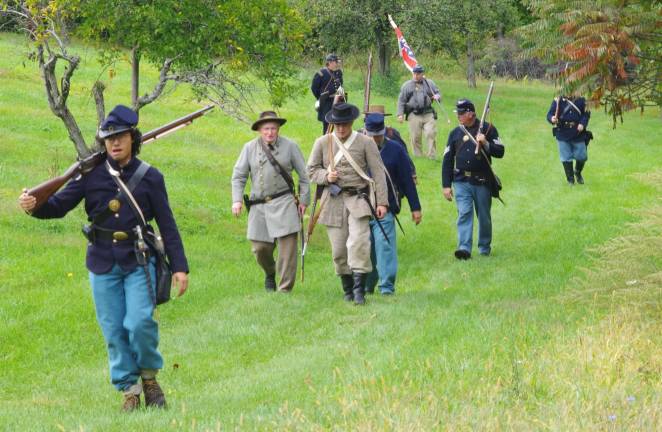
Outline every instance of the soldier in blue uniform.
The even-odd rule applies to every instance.
[[[86,263],[92,288],[97,318],[103,334],[108,352],[111,382],[124,396],[123,411],[132,411],[140,406],[140,394],[144,392],[145,406],[166,407],[165,397],[156,379],[156,374],[163,366],[163,360],[158,348],[159,335],[157,322],[153,318],[154,307],[155,257],[150,258],[145,265],[139,265],[134,245],[137,237],[136,227],[141,225],[126,196],[120,195],[118,186],[111,176],[111,169],[118,172],[121,179],[132,189],[132,179],[138,182],[131,192],[147,221],[156,219],[173,272],[173,281],[178,287],[180,296],[186,291],[188,283],[188,266],[181,239],[169,204],[163,176],[158,170],[137,159],[141,144],[141,133],[136,127],[138,120],[137,112],[118,104],[102,123],[97,138],[105,147],[106,160],[86,175],[72,180],[40,207],[35,209],[36,199],[24,190],[19,199],[20,207],[34,217],[42,219],[63,217],[83,200],[90,225],[84,230],[88,239]],[[137,171],[143,178],[134,177]]]
[[[388,210],[384,217],[379,221],[381,228],[376,220],[370,220],[371,238],[371,257],[374,269],[368,275],[366,281],[366,292],[373,293],[378,282],[381,295],[391,295],[395,293],[395,285],[398,267],[396,237],[396,217],[400,212],[402,194],[407,198],[411,212],[413,222],[418,225],[422,218],[421,207],[408,156],[405,150],[401,145],[386,137],[386,130],[383,113],[370,113],[365,116],[365,134],[372,137],[380,151],[380,155],[387,172],[388,199],[389,203]],[[383,235],[382,228],[388,239]]]
[[[323,126],[323,134],[326,134],[329,124],[325,119],[326,114],[331,110],[336,92],[343,85],[343,75],[340,66],[340,60],[336,54],[329,54],[326,58],[326,66],[318,71],[313,78],[311,86],[311,91],[317,100],[316,104],[318,112],[318,120],[322,122]]]
[[[408,148],[401,135],[399,131],[393,127],[385,126],[385,132],[384,137],[400,145],[404,150],[408,159],[412,174],[413,179],[415,184],[417,184],[417,177],[416,168],[408,152]],[[369,105],[368,110],[364,113],[366,116],[370,114],[380,114],[385,117],[392,115],[385,112],[385,107],[382,105]]]
[[[479,229],[478,249],[481,255],[488,256],[491,252],[492,229],[491,212],[492,197],[489,185],[490,178],[488,162],[481,153],[475,154],[476,146],[459,126],[450,132],[444,154],[442,165],[442,179],[443,195],[448,201],[452,201],[453,193],[450,185],[454,186],[458,212],[458,246],[455,252],[456,259],[467,259],[471,258],[473,227],[473,217],[474,207],[478,217]],[[499,158],[503,157],[505,149],[499,138],[497,130],[492,124],[484,122],[483,130],[479,131],[479,122],[476,117],[474,104],[467,99],[461,99],[456,104],[456,112],[460,122],[476,139],[491,162],[492,157]]]
[[[560,159],[569,185],[574,185],[575,181],[580,184],[584,184],[582,173],[583,168],[587,159],[587,147],[590,133],[586,130],[590,116],[590,111],[586,110],[586,102],[584,98],[575,96],[557,98],[553,101],[547,114],[547,121],[554,125],[553,134],[556,138],[558,143]],[[576,162],[573,172],[573,158]]]

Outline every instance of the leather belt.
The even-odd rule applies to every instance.
[[[357,195],[363,193],[369,193],[369,187],[367,187],[359,189],[350,187],[345,187],[347,188],[342,188],[342,192],[347,194],[351,196]]]
[[[418,115],[422,115],[433,112],[433,108],[431,107],[427,108],[419,109],[414,109],[412,112],[413,114]]]
[[[267,203],[279,197],[283,196],[287,194],[291,194],[289,190],[285,190],[269,196],[264,197],[264,198],[252,200],[248,200],[251,206],[259,204]]]
[[[578,123],[576,122],[562,122],[561,125],[564,128],[572,128],[576,127]]]
[[[95,239],[100,240],[106,240],[125,241],[130,240],[132,241],[136,239],[136,234],[132,231],[126,231],[114,230],[97,227],[92,227],[93,231],[93,235]]]
[[[459,171],[459,173],[466,177],[481,177],[485,175],[485,172],[481,171],[475,172],[477,171]]]

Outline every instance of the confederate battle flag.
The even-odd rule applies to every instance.
[[[398,41],[400,54],[407,68],[411,72],[413,68],[417,65],[417,61],[413,52],[409,45],[407,43],[401,31],[394,21],[390,15],[388,15],[389,22],[395,31]]]

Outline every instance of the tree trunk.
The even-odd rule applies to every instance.
[[[131,52],[132,73],[131,78],[131,84],[132,106],[135,111],[138,107],[139,93],[139,74],[140,54],[137,46],[134,46]]]
[[[382,76],[386,76],[390,75],[390,57],[388,51],[389,51],[384,39],[383,34],[380,29],[376,33],[377,51],[379,63],[379,72]]]
[[[97,127],[98,129],[105,118],[105,106],[104,97],[103,93],[105,89],[105,85],[100,81],[96,81],[92,89],[92,94],[94,98],[96,107],[98,124],[97,122]],[[99,144],[96,139],[92,147],[96,151],[100,151],[104,150]]]
[[[473,45],[471,41],[467,38],[467,76],[468,86],[471,88],[476,88],[475,65],[475,57],[474,59],[475,54],[473,50]]]

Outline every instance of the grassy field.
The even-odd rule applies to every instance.
[[[25,58],[22,38],[0,33],[0,363],[0,430],[110,431],[139,430],[658,430],[662,427],[662,340],[662,153],[660,146],[660,112],[653,110],[626,116],[625,123],[612,130],[610,118],[596,110],[589,126],[597,138],[590,146],[584,186],[567,187],[549,125],[543,120],[555,89],[539,82],[497,82],[491,117],[507,147],[505,157],[494,165],[503,182],[505,206],[493,204],[494,238],[492,256],[458,263],[453,256],[456,240],[455,207],[441,197],[439,161],[416,159],[424,221],[416,228],[404,212],[402,219],[406,235],[398,237],[400,264],[396,297],[371,296],[365,308],[343,303],[323,226],[316,230],[306,262],[306,283],[288,296],[267,294],[245,237],[246,219],[231,216],[230,174],[242,144],[254,135],[248,126],[215,112],[168,138],[145,147],[141,157],[164,172],[172,206],[181,230],[191,268],[189,293],[160,309],[161,347],[167,365],[160,375],[171,409],[119,414],[120,396],[110,386],[103,340],[95,319],[80,228],[86,216],[80,207],[61,220],[40,221],[24,216],[15,203],[20,190],[63,171],[74,159],[74,150],[60,121],[50,113],[36,65]],[[101,72],[92,48],[78,47],[84,62],[74,78],[70,105],[86,137],[95,131],[94,103],[88,91]],[[307,156],[320,129],[309,93],[288,103],[280,112],[289,120],[280,133],[297,141]],[[140,112],[144,132],[200,107],[182,86]],[[463,80],[433,74],[450,115],[454,99],[469,96],[480,106],[488,84],[481,81],[477,90],[467,90]],[[128,68],[120,63],[106,93],[107,106],[129,102]],[[350,68],[346,72],[351,100],[362,100],[361,75]],[[373,94],[373,102],[395,109],[395,96]],[[450,129],[442,114],[439,123],[439,149]],[[270,108],[258,98],[255,111]],[[146,68],[144,74],[154,79],[156,71]]]

